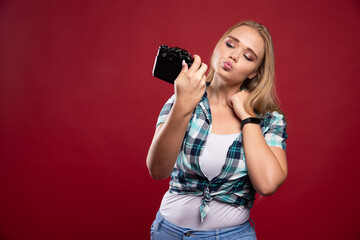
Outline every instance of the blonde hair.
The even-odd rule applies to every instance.
[[[211,63],[212,62],[215,50],[219,45],[228,35],[231,31],[241,26],[247,26],[252,28],[256,30],[260,34],[264,41],[264,57],[262,61],[257,70],[257,74],[254,78],[244,80],[249,84],[247,87],[249,91],[249,98],[246,104],[246,110],[248,111],[252,108],[260,114],[264,114],[268,112],[277,111],[280,113],[283,113],[280,108],[277,102],[278,98],[276,92],[274,79],[275,71],[274,52],[273,48],[272,39],[269,32],[266,27],[254,21],[247,20],[238,23],[233,26],[226,31],[217,44],[215,48],[212,56],[210,62],[210,68],[209,72],[207,76],[207,81],[212,81],[214,74],[214,70]]]

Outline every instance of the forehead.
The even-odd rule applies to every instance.
[[[264,54],[264,41],[258,31],[250,27],[246,26],[240,26],[240,27],[233,29],[228,35],[229,37],[229,35],[238,39],[240,42],[242,44],[246,47],[250,48],[261,58]]]

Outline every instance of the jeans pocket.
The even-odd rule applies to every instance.
[[[163,218],[160,218],[160,220],[157,216],[156,218],[153,222],[151,226],[150,235],[151,235],[151,239],[153,239],[153,237],[154,237],[156,233],[158,233],[163,222]]]
[[[152,237],[155,231],[154,224],[155,226],[155,223],[156,219],[152,224],[150,230],[150,235],[152,240]]]

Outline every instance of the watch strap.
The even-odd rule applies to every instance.
[[[243,129],[244,125],[250,123],[255,124],[259,124],[260,126],[260,119],[255,117],[251,117],[247,118],[241,121],[241,130]]]

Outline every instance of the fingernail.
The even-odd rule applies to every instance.
[[[186,63],[185,60],[182,60],[182,66],[184,67]]]

